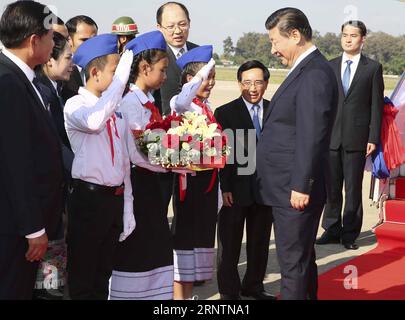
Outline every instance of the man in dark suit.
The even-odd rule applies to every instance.
[[[97,35],[98,31],[98,27],[95,21],[91,18],[87,16],[83,15],[79,15],[72,18],[66,22],[66,26],[68,30],[69,36],[69,41],[72,47],[73,55],[80,45],[87,40]],[[78,94],[78,89],[84,85],[84,76],[80,67],[74,66],[72,74],[69,81],[63,83],[61,92],[61,96],[65,102],[72,97]]]
[[[342,27],[341,45],[344,51],[343,55],[331,61],[331,65],[335,73],[339,86],[339,98],[338,109],[332,132],[329,155],[331,168],[331,179],[328,191],[327,203],[324,213],[322,225],[326,232],[317,240],[317,244],[337,243],[341,241],[346,249],[357,250],[358,246],[355,242],[361,231],[363,214],[362,199],[362,186],[364,169],[366,158],[374,152],[380,140],[381,123],[384,101],[384,87],[381,64],[361,54],[361,50],[365,41],[367,30],[363,22],[359,21],[347,21]],[[343,198],[342,194],[343,180],[345,185],[345,206],[343,212],[343,222],[341,214]]]
[[[314,245],[320,218],[326,198],[325,181],[327,174],[328,149],[333,118],[337,103],[337,85],[335,76],[328,62],[312,43],[312,30],[307,18],[300,10],[293,8],[284,8],[275,12],[267,19],[266,26],[272,46],[272,53],[280,58],[281,62],[292,69],[271,100],[268,113],[265,117],[263,131],[258,143],[257,152],[257,181],[255,190],[258,202],[271,208],[274,222],[276,248],[281,271],[281,299],[317,299],[317,269]]]
[[[42,4],[32,1],[17,1],[7,6],[0,20],[0,39],[5,48],[0,55],[0,117],[4,120],[0,130],[0,299],[31,299],[32,297],[38,264],[47,250],[48,241],[58,230],[62,211],[63,169],[59,140],[51,119],[46,110],[46,106],[36,86],[34,67],[48,61],[53,47],[53,31],[43,23],[49,19],[49,10]]]
[[[261,135],[262,121],[268,110],[269,101],[262,98],[267,88],[270,75],[269,71],[261,62],[254,60],[244,63],[238,70],[237,77],[241,93],[241,97],[215,110],[215,117],[225,131],[233,137],[230,141],[232,150],[231,163],[227,164],[224,169],[220,170],[220,180],[223,197],[223,205],[218,218],[218,240],[217,275],[219,292],[222,300],[240,300],[240,292],[245,296],[251,296],[259,300],[268,300],[276,299],[264,290],[263,282],[267,266],[272,218],[266,207],[257,204],[254,197],[253,188],[255,170],[248,170],[256,167],[255,151],[257,138]],[[242,284],[239,277],[238,266],[245,222],[247,233],[247,269]],[[241,153],[247,158],[241,159]]]
[[[163,115],[171,114],[170,103],[171,98],[179,93],[181,88],[181,71],[176,62],[179,57],[188,51],[198,46],[197,45],[187,41],[189,36],[190,20],[189,13],[187,9],[183,4],[175,2],[168,2],[160,7],[157,12],[157,28],[161,31],[165,38],[168,47],[167,54],[168,52],[169,63],[167,71],[167,79],[160,89],[154,96],[158,96],[157,101],[161,100],[161,105],[159,106]]]

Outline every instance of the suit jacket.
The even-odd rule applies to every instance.
[[[348,151],[365,151],[368,143],[379,144],[380,138],[381,125],[384,102],[384,87],[381,64],[361,54],[360,61],[346,97],[344,94],[341,76],[341,70],[342,56],[331,60],[330,63],[335,73],[338,84],[339,92],[339,100],[337,113],[332,132],[330,148],[335,151],[341,146]]]
[[[63,83],[61,92],[61,96],[65,104],[68,99],[69,99],[78,94],[78,91],[80,87],[84,86],[82,78],[77,66],[73,66],[73,71],[69,80],[69,81]]]
[[[56,127],[61,144],[63,160],[65,171],[65,175],[68,180],[71,176],[72,163],[74,156],[66,131],[64,123],[64,116],[63,112],[64,104],[48,77],[41,72],[37,72],[36,77],[40,80],[41,92],[49,104],[49,111],[52,117],[55,127]]]
[[[249,206],[255,203],[255,199],[253,190],[253,186],[255,182],[255,173],[248,175],[244,175],[238,174],[238,169],[245,168],[249,166],[256,166],[256,155],[255,151],[256,143],[256,138],[255,129],[251,117],[244,100],[240,97],[216,109],[214,114],[216,119],[220,124],[224,130],[228,129],[232,130],[234,140],[230,138],[231,154],[230,159],[235,159],[234,164],[227,164],[224,169],[220,169],[220,179],[222,192],[232,192],[234,203],[240,206]],[[240,153],[240,149],[244,151],[244,156],[248,159],[248,163],[240,163],[235,155]],[[264,100],[263,105],[263,113],[265,118],[270,101]],[[254,143],[249,143],[248,130],[253,130]],[[243,136],[239,138],[236,134],[236,129],[243,129]]]
[[[0,116],[4,123],[0,127],[0,234],[25,236],[41,230],[45,228],[49,238],[53,238],[59,226],[62,210],[62,194],[64,185],[63,170],[60,145],[56,130],[50,117],[31,84],[23,72],[10,60],[4,54],[0,54]]]
[[[328,172],[328,155],[331,129],[337,105],[337,85],[336,78],[328,62],[317,49],[304,59],[288,76],[276,92],[270,103],[269,110],[264,120],[262,135],[258,143],[257,152],[257,178],[255,192],[258,202],[269,206],[290,207],[291,190],[310,195],[310,204],[324,205],[326,197],[325,179]]]
[[[171,114],[170,101],[172,97],[178,94],[181,90],[181,70],[176,63],[176,57],[168,45],[167,51],[169,62],[167,73],[167,79],[160,89],[156,91],[154,95],[155,103],[160,110],[163,115]],[[187,41],[186,45],[188,51],[199,46],[195,44]]]

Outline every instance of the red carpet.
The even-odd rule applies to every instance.
[[[378,247],[365,254],[336,267],[319,276],[319,291],[318,295],[320,300],[405,300],[405,201],[401,201],[391,200],[386,202],[386,222],[375,230],[378,241]],[[345,286],[352,287],[357,284],[351,279],[353,274],[351,265],[356,267],[358,272],[357,288],[350,289],[346,289]],[[346,267],[350,270],[344,273]]]

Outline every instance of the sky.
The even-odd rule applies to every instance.
[[[312,28],[319,31],[323,34],[327,32],[339,33],[341,24],[346,20],[355,19],[362,20],[371,31],[382,31],[396,36],[405,33],[405,3],[397,0],[288,0],[183,0],[182,3],[186,5],[190,13],[191,25],[189,40],[200,45],[212,44],[216,53],[223,53],[223,40],[230,36],[235,44],[244,33],[251,32],[266,33],[264,25],[266,20],[271,13],[280,8],[289,6],[298,8],[306,14],[311,24]],[[65,21],[76,15],[83,14],[91,16],[98,24],[100,33],[110,32],[112,22],[118,17],[124,15],[131,16],[136,22],[141,33],[156,30],[156,11],[160,5],[166,2],[165,0],[65,0],[43,0],[42,3],[55,7],[59,16]],[[11,0],[0,0],[0,13],[5,7]]]

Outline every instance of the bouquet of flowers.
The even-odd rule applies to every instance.
[[[181,115],[174,114],[166,117],[161,121],[158,121],[148,124],[144,131],[133,131],[136,144],[140,151],[148,157],[150,163],[154,165],[159,165],[165,168],[171,169],[186,169],[196,171],[225,167],[226,157],[230,154],[230,149],[227,143],[227,137],[222,132],[218,124],[214,122],[210,122],[206,115],[201,115],[195,112],[187,112]]]

